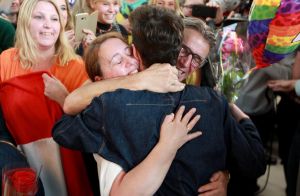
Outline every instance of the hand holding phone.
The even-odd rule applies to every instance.
[[[96,31],[98,16],[98,12],[96,11],[90,14],[86,13],[82,13],[76,14],[75,19],[75,41],[82,41],[83,37],[84,39],[85,34],[83,31],[83,29],[87,29],[91,31],[92,31],[95,35]]]
[[[209,18],[207,17],[214,18],[215,18],[217,13],[217,9],[216,7],[212,7],[201,4],[195,4],[197,5],[192,5],[192,16],[197,17],[204,19]]]

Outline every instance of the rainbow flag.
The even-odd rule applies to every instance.
[[[265,67],[277,62],[278,62],[295,51],[299,47],[300,43],[300,0],[254,0],[252,6],[249,18],[250,22],[248,29],[248,41],[252,50],[252,53],[256,63],[256,67],[259,68]]]

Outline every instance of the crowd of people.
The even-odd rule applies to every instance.
[[[148,0],[78,0],[74,1],[60,0],[0,0],[0,143],[0,168],[15,163],[40,171],[36,195],[156,195],[253,196],[257,190],[256,179],[265,173],[267,162],[269,133],[275,133],[275,123],[281,128],[278,134],[281,146],[281,157],[284,165],[287,183],[287,196],[296,195],[297,176],[299,164],[299,122],[297,116],[300,92],[299,59],[299,42],[296,37],[284,57],[265,65],[254,46],[254,66],[263,68],[253,70],[241,90],[236,104],[230,103],[218,90],[213,54],[218,53],[218,43],[216,37],[225,20],[233,16],[245,17],[250,9],[251,1],[219,0]],[[73,19],[76,14],[84,12],[91,13],[96,11],[98,15],[95,33],[90,29],[82,29],[84,36],[80,41],[76,40]],[[194,18],[192,10],[197,3],[216,8],[216,18]],[[300,14],[299,2],[292,3],[285,0],[278,0],[279,10],[291,5],[296,14]],[[289,23],[299,31],[299,18]],[[278,109],[274,107],[276,96],[282,97]],[[287,119],[286,113],[292,111],[294,115],[292,122]],[[252,7],[265,3],[253,0]],[[266,44],[270,43],[267,38],[261,38]],[[269,91],[274,92],[273,96],[266,96]],[[249,18],[253,21],[255,11]],[[274,120],[275,114],[281,118]]]

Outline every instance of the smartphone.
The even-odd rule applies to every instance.
[[[84,37],[85,35],[82,30],[84,29],[88,29],[92,31],[95,35],[96,31],[98,16],[98,12],[96,11],[90,14],[86,13],[79,13],[75,15],[75,40],[77,41],[81,41]]]
[[[197,17],[204,19],[208,18],[206,17],[215,18],[217,13],[217,8],[215,7],[211,7],[201,4],[195,4],[197,5],[192,5],[192,16]]]

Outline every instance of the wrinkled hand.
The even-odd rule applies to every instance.
[[[267,84],[269,88],[270,88],[274,91],[287,92],[293,91],[295,87],[295,84],[297,80],[269,80]]]
[[[173,113],[166,116],[161,126],[160,136],[159,143],[163,144],[164,145],[172,152],[176,153],[177,150],[183,145],[187,142],[201,135],[203,133],[199,131],[198,131],[191,133],[188,132],[193,128],[200,118],[200,115],[196,115],[196,116],[192,118],[192,117],[196,111],[196,109],[194,108],[190,109],[188,113],[186,113],[183,117],[183,113],[186,107],[182,106],[181,106],[175,115]]]
[[[85,33],[85,37],[83,39],[82,43],[84,48],[88,47],[93,41],[93,40],[97,38],[96,37],[95,35],[91,30],[87,29],[83,29],[83,33]]]
[[[143,86],[145,90],[162,93],[171,92],[175,92],[183,90],[185,86],[185,84],[180,82],[178,79],[178,71],[175,66],[171,66],[170,64],[158,64],[158,63],[151,66],[147,69],[141,72],[140,71],[141,77],[141,83]]]
[[[229,180],[229,173],[226,171],[217,171],[219,172],[214,173],[210,179],[210,183],[207,184],[202,186],[198,189],[199,195],[204,196],[226,196],[227,194],[227,187]]]
[[[48,98],[53,100],[60,104],[62,107],[66,97],[69,93],[65,86],[56,78],[53,75],[52,77],[45,73],[42,76],[44,83],[45,86],[44,93]]]

